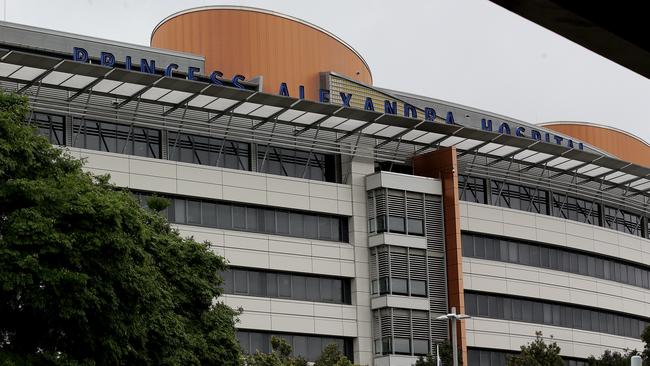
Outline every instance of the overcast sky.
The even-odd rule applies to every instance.
[[[559,120],[596,122],[626,130],[650,141],[650,80],[624,68],[485,0],[358,1],[352,0],[242,0],[238,1],[164,0],[0,0],[5,3],[3,18],[8,21],[149,46],[150,32],[160,20],[179,10],[206,5],[243,5],[264,8],[300,18],[326,29],[348,42],[364,57],[372,70],[374,85],[423,95],[482,109],[534,123]]]

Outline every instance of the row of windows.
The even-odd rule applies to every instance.
[[[520,353],[516,352],[512,352],[488,349],[468,348],[468,363],[472,366],[506,366],[509,358]],[[563,357],[564,366],[588,366],[588,362],[580,359],[568,359]]]
[[[460,200],[482,203],[548,215],[604,227],[638,236],[650,237],[650,219],[616,208],[602,205],[592,201],[578,198],[563,194],[554,193],[550,196],[548,191],[532,187],[511,183],[507,183],[494,180],[487,180],[482,178],[459,175],[459,182]],[[647,222],[645,235],[643,221]]]
[[[136,127],[132,125],[125,125],[74,118],[72,126],[72,146],[82,148],[123,154],[157,158],[161,158],[161,148],[160,144],[161,138],[159,130]]]
[[[429,328],[430,320],[428,311],[414,310],[394,308],[381,308],[383,309],[373,311],[375,332],[374,347],[376,354],[388,355],[388,354],[411,355],[425,355],[430,352],[429,333]]]
[[[602,310],[594,310],[577,306],[554,303],[545,301],[519,298],[499,295],[465,292],[465,304],[468,315],[488,318],[518,321],[584,330],[634,338],[638,338],[649,323],[644,319]]]
[[[343,217],[319,214],[313,214],[297,211],[210,200],[175,197],[165,197],[171,200],[172,205],[163,211],[171,223],[197,225],[229,230],[235,230],[331,241],[348,242],[348,219]],[[135,193],[142,205],[146,207],[146,201],[150,195],[145,193]]]
[[[463,256],[519,264],[541,268],[545,268],[609,280],[643,288],[650,289],[650,270],[643,266],[630,264],[620,261],[566,249],[514,240],[467,233],[462,233],[462,240]]]
[[[424,206],[425,194],[389,189],[376,189],[368,193],[369,217],[369,233],[375,233],[390,232],[411,235],[424,236]]]
[[[371,293],[375,295],[388,295],[386,294],[427,297],[427,273],[426,252],[420,249],[408,248],[397,246],[391,246],[383,245],[371,249]]]
[[[172,132],[168,132],[168,150],[169,160],[205,165],[215,166],[241,170],[250,170],[250,148],[249,144],[240,142],[210,137],[191,135]]]
[[[296,300],[345,304],[351,304],[350,279],[311,276],[282,272],[273,272],[239,268],[232,268],[222,273],[224,281],[224,293],[229,294],[244,295],[264,297],[281,298]]]
[[[258,145],[257,150],[257,171],[265,173],[281,175],[322,181],[337,182],[337,163],[334,155],[303,151],[263,145]]]
[[[260,172],[330,182],[340,182],[340,163],[335,155],[283,148],[265,145],[254,145],[257,149],[257,166],[251,165],[251,145],[247,143],[210,137],[187,134],[169,131],[167,139],[168,156],[169,160],[243,170],[255,168]],[[73,118],[72,123],[71,146],[88,149],[155,158],[162,158],[162,130],[77,118]],[[51,143],[65,146],[65,120],[64,116],[34,113],[32,117],[40,134],[48,138]]]
[[[347,338],[331,337],[309,335],[293,334],[275,334],[264,332],[242,330],[238,330],[236,335],[242,350],[245,354],[253,354],[259,351],[261,353],[270,353],[271,349],[271,338],[274,336],[284,339],[292,348],[292,354],[295,356],[300,356],[308,361],[313,362],[318,359],[325,347],[331,344],[336,344],[341,352],[351,360],[353,356],[352,343],[351,339]]]

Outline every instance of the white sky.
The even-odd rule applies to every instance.
[[[324,1],[302,0],[249,0],[212,2],[197,0],[40,0],[0,0],[2,20],[144,45],[148,45],[151,31],[160,20],[176,11],[203,5],[243,5],[264,8],[300,18],[326,29],[348,42],[365,58],[373,73],[374,85],[423,95],[490,111],[534,123],[548,121],[584,121],[600,123],[626,130],[650,141],[650,80],[624,68],[485,0],[428,0],[372,1],[330,0]]]

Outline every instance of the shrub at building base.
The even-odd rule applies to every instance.
[[[211,253],[207,245],[181,238],[159,214],[140,208],[128,192],[121,191],[110,185],[107,177],[95,177],[82,171],[82,164],[51,145],[23,123],[28,111],[27,100],[14,95],[0,94],[0,364],[109,365],[237,365],[241,357],[235,334],[233,310],[221,304],[213,305],[213,300],[221,294],[219,273],[225,269],[224,260]]]
[[[524,346],[521,346],[521,354],[511,357],[508,361],[508,366],[564,366],[564,362],[560,356],[560,348],[553,340],[550,344],[546,344],[544,340],[541,332],[536,332],[536,339],[530,343]]]

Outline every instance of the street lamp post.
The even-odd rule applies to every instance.
[[[436,319],[441,320],[451,320],[452,338],[453,366],[458,366],[457,338],[456,321],[470,318],[470,316],[463,314],[456,314],[456,307],[451,307],[451,313],[437,317]]]

